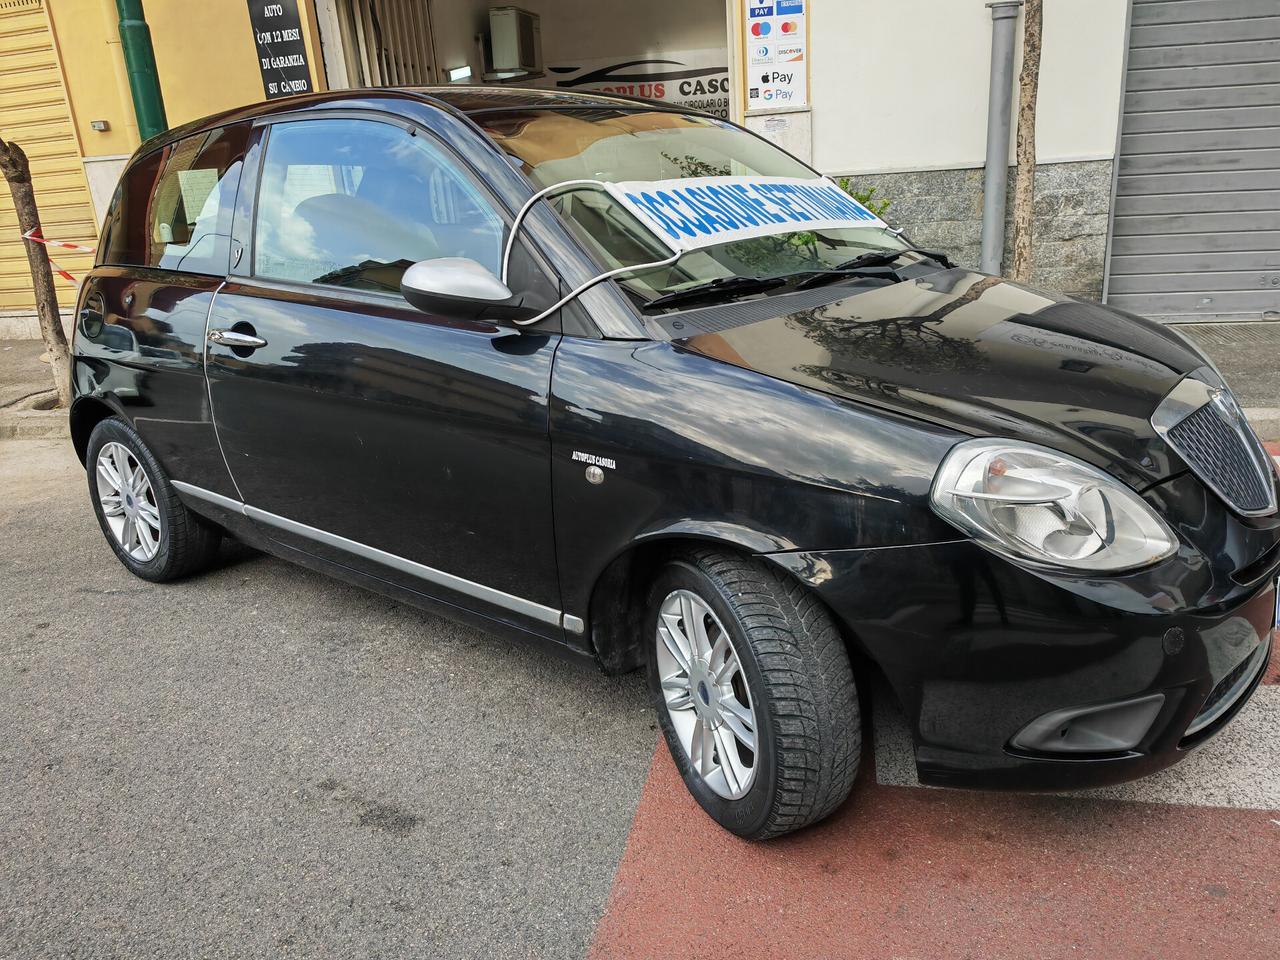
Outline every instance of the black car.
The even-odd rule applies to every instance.
[[[666,741],[693,796],[721,825],[747,838],[780,835],[825,817],[847,797],[860,763],[860,689],[880,678],[909,718],[920,779],[929,784],[1054,790],[1112,783],[1166,768],[1227,724],[1258,683],[1269,657],[1280,556],[1277,475],[1226,386],[1204,355],[1169,328],[1115,310],[961,269],[832,197],[832,183],[751,133],[718,119],[621,98],[508,89],[453,88],[320,93],[227,112],[145,142],[124,170],[78,307],[71,430],[108,543],[133,574],[157,582],[193,574],[213,561],[222,536],[464,621],[594,658],[610,673],[644,667]],[[654,189],[648,213],[669,233],[735,231],[758,213],[762,232],[675,252],[618,192],[685,180],[702,190]],[[732,195],[745,181],[774,191],[772,205]],[[849,222],[802,230],[824,210]]]

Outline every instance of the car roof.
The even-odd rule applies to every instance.
[[[449,86],[405,88],[450,105],[460,112],[468,114],[493,111],[570,108],[618,108],[633,109],[638,107],[662,110],[672,109],[670,105],[618,95],[524,87],[460,86]],[[690,112],[677,107],[678,112]]]
[[[400,99],[417,102],[466,116],[488,113],[567,109],[657,110],[667,112],[696,113],[685,108],[619,95],[561,91],[541,88],[448,85],[432,86],[356,88],[311,93],[265,101],[228,110],[164,131],[141,144],[134,156],[139,157],[173,141],[231,123],[255,120],[307,108],[339,107],[346,101],[367,102],[371,99]]]

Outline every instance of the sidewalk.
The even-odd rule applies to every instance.
[[[1250,420],[1265,441],[1280,441],[1280,329],[1280,323],[1184,324],[1179,330],[1200,344],[1222,371]],[[53,389],[48,365],[38,359],[45,349],[39,340],[0,341],[0,439],[15,437],[65,436],[67,432],[65,412],[34,410],[30,406],[40,395]]]
[[[1280,440],[1280,323],[1270,322],[1247,323],[1211,323],[1182,325],[1177,329],[1199,344],[1223,373],[1250,421],[1263,439],[1271,441]]]
[[[54,385],[49,365],[39,360],[45,349],[41,340],[1,340],[0,345],[0,439],[22,438],[63,437],[68,435],[67,411],[58,409],[40,409],[53,397]]]
[[[39,358],[44,352],[43,342],[38,340],[10,340],[0,342],[0,408],[8,408],[35,394],[52,390],[54,386],[48,365],[40,362]]]

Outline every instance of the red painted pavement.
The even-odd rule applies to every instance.
[[[688,796],[663,744],[659,745],[591,958],[804,958],[892,958],[896,960],[1100,958],[1249,960],[1280,957],[1280,812],[1238,810],[879,786],[866,768],[853,797],[832,819],[796,836],[765,843],[743,842],[715,827]]]
[[[715,827],[688,796],[665,748],[659,742],[591,958],[729,958],[819,960],[858,958],[905,960],[1072,958],[1143,960],[1257,960],[1280,957],[1280,812],[879,786],[868,761],[853,797],[831,820],[798,835],[764,844],[741,841]],[[1280,682],[1279,654],[1269,668],[1265,682]],[[1280,443],[1267,443],[1268,452],[1280,457]]]

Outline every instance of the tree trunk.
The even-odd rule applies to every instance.
[[[52,373],[60,404],[65,407],[71,403],[71,367],[67,340],[61,323],[53,277],[46,248],[41,244],[27,239],[26,250],[33,283],[36,304],[42,336],[51,360]],[[0,139],[0,169],[9,185],[17,217],[19,231],[25,234],[40,227],[39,215],[31,178],[28,158],[18,144]]]
[[[1024,8],[1024,33],[1023,58],[1019,81],[1019,99],[1017,137],[1017,163],[1014,188],[1012,278],[1023,283],[1031,281],[1033,254],[1033,225],[1035,158],[1035,125],[1041,55],[1042,0],[1026,0]]]

